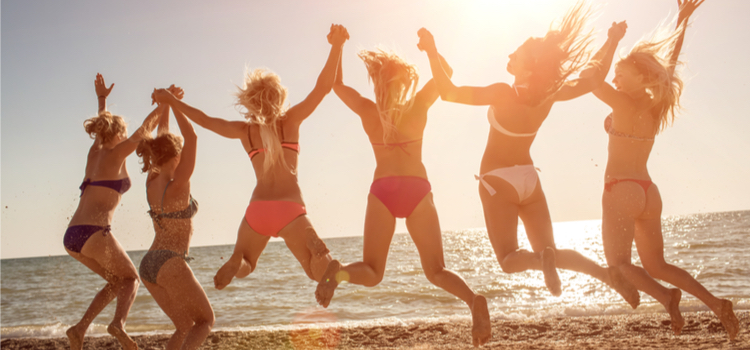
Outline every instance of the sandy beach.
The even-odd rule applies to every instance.
[[[686,324],[681,336],[671,335],[669,317],[665,314],[575,317],[523,320],[493,320],[493,338],[483,348],[498,349],[750,349],[750,311],[737,312],[741,323],[741,331],[736,341],[729,341],[722,325],[712,314],[706,312],[684,313]],[[307,329],[296,331],[259,331],[239,332],[223,331],[213,332],[200,349],[256,349],[260,350],[275,349],[353,349],[442,350],[471,348],[470,327],[469,322],[443,323],[426,322],[421,324],[335,329]],[[1,349],[68,349],[67,338],[44,338],[2,339]],[[134,337],[141,349],[164,349],[169,335],[146,335]],[[120,349],[119,344],[111,337],[87,337],[83,349]]]

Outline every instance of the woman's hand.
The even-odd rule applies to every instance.
[[[619,42],[624,36],[626,32],[627,28],[626,20],[621,22],[617,23],[618,22],[613,22],[612,25],[608,31],[608,38],[614,41],[615,42]]]
[[[151,96],[152,98],[152,105],[155,103],[160,105],[166,103],[168,104],[170,98],[176,98],[166,89],[154,89],[154,90]]]
[[[436,51],[436,48],[433,35],[425,28],[421,28],[417,33],[419,37],[419,43],[417,44],[419,51],[431,52]]]
[[[95,91],[97,95],[98,98],[102,98],[106,99],[110,93],[114,85],[114,83],[113,82],[109,88],[106,87],[103,76],[99,73],[97,73],[95,81]]]
[[[178,87],[176,87],[173,83],[169,88],[165,89],[169,92],[177,99],[181,101],[184,95],[184,91],[182,88]]]
[[[344,26],[335,24],[332,24],[330,31],[327,37],[328,42],[332,45],[343,45],[345,41],[349,39],[349,35],[348,32]]]
[[[677,23],[678,25],[689,18],[692,14],[705,0],[678,0],[679,13]]]

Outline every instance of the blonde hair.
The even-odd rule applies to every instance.
[[[528,47],[532,62],[529,66],[531,73],[529,88],[530,94],[524,103],[532,105],[539,105],[562,87],[569,76],[584,67],[587,63],[591,55],[589,47],[593,39],[592,31],[584,32],[586,24],[592,14],[590,6],[581,0],[574,7],[569,10],[557,26],[551,25],[550,29],[543,38],[530,38],[523,44]]]
[[[143,169],[140,171],[145,172],[152,170],[159,173],[161,165],[180,154],[182,149],[182,137],[169,133],[165,133],[154,139],[149,135],[140,141],[136,149],[136,154],[142,158]]]
[[[244,117],[252,123],[259,125],[264,151],[264,170],[268,171],[273,166],[279,163],[288,168],[284,158],[279,135],[278,124],[284,118],[287,108],[287,89],[281,85],[279,76],[264,69],[256,69],[251,72],[247,72],[243,87],[238,89],[236,106],[245,107]]]
[[[126,131],[126,124],[122,117],[114,115],[107,111],[102,111],[95,117],[85,120],[83,124],[86,131],[92,139],[100,138],[101,143],[106,143],[113,139],[116,136],[122,134]]]
[[[675,48],[675,44],[687,25],[687,21],[683,21],[678,28],[670,33],[663,29],[659,29],[651,35],[651,39],[638,41],[627,56],[618,61],[616,65],[627,64],[636,69],[643,77],[643,82],[646,87],[646,91],[651,97],[651,104],[650,109],[654,112],[654,118],[658,119],[657,134],[673,123],[677,113],[681,109],[680,98],[685,84],[675,69],[682,64],[680,61],[670,62]]]
[[[362,50],[357,54],[364,62],[368,71],[369,81],[373,83],[378,112],[383,129],[383,138],[385,143],[393,137],[404,113],[408,111],[412,106],[419,78],[416,66],[410,64],[392,52],[387,52],[381,49],[375,51]]]

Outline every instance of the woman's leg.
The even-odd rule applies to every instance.
[[[271,237],[261,235],[254,231],[247,223],[243,216],[238,232],[237,241],[232,255],[224,265],[219,269],[214,278],[215,288],[220,290],[224,288],[231,282],[234,277],[243,278],[253,272],[257,265],[258,258],[265,248]]]
[[[337,260],[333,260],[326,270],[316,290],[316,298],[321,306],[327,307],[339,283],[345,280],[351,283],[372,287],[381,282],[383,277],[390,245],[395,229],[396,220],[383,203],[372,194],[368,194],[368,202],[366,212],[365,221],[363,255],[363,261],[342,266]]]
[[[124,328],[128,313],[134,301],[139,282],[136,270],[131,260],[112,233],[104,234],[102,230],[91,236],[86,242],[79,253],[69,252],[75,258],[104,278],[108,283],[96,296],[81,321],[66,332],[71,342],[71,349],[81,349],[85,332],[95,317],[116,297],[117,303],[114,318],[107,329],[110,334],[117,338],[124,349],[136,349],[138,345],[125,333]]]
[[[199,348],[210,332],[215,320],[212,308],[204,291],[184,259],[177,257],[171,259],[164,263],[158,273],[157,278],[157,285],[144,282],[154,298],[162,309],[168,315],[175,325],[176,329],[175,333],[167,345],[167,350],[178,349],[185,350]]]
[[[84,256],[79,253],[71,251],[66,249],[70,255],[79,261],[106,280],[107,282],[103,289],[97,293],[81,320],[75,325],[69,328],[66,333],[70,343],[71,350],[81,350],[83,347],[83,340],[85,332],[96,317],[116,296],[114,289],[117,284],[117,279],[112,276],[108,276],[103,267],[93,259]]]
[[[487,342],[491,336],[491,326],[486,301],[484,297],[473,292],[463,279],[454,272],[446,268],[444,260],[442,240],[438,217],[432,198],[431,191],[422,200],[406,220],[407,228],[418,250],[423,269],[428,280],[435,285],[456,296],[465,302],[472,312],[473,320],[473,327],[472,332],[474,345],[478,346]]]
[[[661,219],[662,204],[658,189],[654,184],[649,189],[647,207],[643,214],[635,223],[635,232],[634,236],[637,249],[643,265],[647,272],[654,278],[665,281],[695,296],[710,308],[720,319],[729,334],[730,340],[735,338],[739,330],[739,323],[732,309],[731,301],[717,298],[687,272],[676,266],[667,263],[664,258],[664,252]]]
[[[180,349],[188,332],[194,323],[190,318],[185,315],[181,306],[177,300],[173,300],[165,288],[144,280],[143,283],[156,302],[159,306],[171,320],[175,326],[175,331],[167,343],[166,348],[168,350]]]
[[[308,277],[314,281],[319,282],[332,258],[324,242],[318,236],[314,229],[307,215],[302,215],[291,222],[279,232],[279,237],[283,238],[287,246],[300,263]]]
[[[681,295],[680,289],[668,289],[657,282],[642,268],[631,264],[631,251],[635,233],[635,218],[642,214],[646,205],[646,198],[639,184],[628,182],[624,182],[613,186],[611,190],[604,192],[602,201],[603,205],[602,232],[602,237],[604,252],[609,266],[619,268],[625,278],[638,289],[652,296],[666,308],[672,320],[672,328],[675,334],[680,334],[684,321],[679,311],[679,303]]]

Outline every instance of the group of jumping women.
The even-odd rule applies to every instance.
[[[216,289],[223,289],[236,277],[243,278],[255,270],[260,255],[271,237],[281,237],[311,280],[319,282],[315,295],[318,303],[327,308],[340,281],[375,287],[382,279],[397,217],[403,219],[418,251],[427,280],[464,301],[471,311],[473,344],[478,347],[491,339],[491,323],[486,298],[474,292],[460,276],[445,267],[439,222],[421,152],[427,112],[436,99],[472,105],[488,105],[489,137],[480,167],[479,188],[489,238],[503,272],[512,273],[533,269],[543,271],[546,286],[554,296],[562,294],[557,268],[586,273],[615,289],[634,309],[640,304],[639,290],[655,297],[669,313],[674,334],[680,334],[684,321],[679,310],[682,289],[704,302],[718,317],[732,340],[740,328],[731,301],[715,297],[687,272],[664,261],[660,215],[662,207],[659,191],[649,176],[646,165],[657,134],[671,124],[678,110],[683,83],[675,70],[690,16],[705,0],[680,0],[675,30],[666,38],[641,41],[615,65],[614,88],[604,81],[627,26],[625,22],[613,23],[604,46],[591,57],[589,47],[592,37],[584,28],[591,11],[582,2],[573,7],[558,25],[541,38],[531,37],[509,56],[508,71],[515,77],[514,84],[498,83],[485,87],[455,86],[451,81],[452,69],[438,52],[431,32],[420,28],[418,48],[428,55],[433,78],[418,90],[417,68],[392,53],[381,50],[359,52],[374,86],[374,102],[343,83],[342,50],[350,35],[342,25],[333,25],[327,37],[332,49],[314,88],[303,101],[287,109],[287,92],[274,73],[259,69],[248,73],[237,95],[237,105],[245,109],[245,121],[232,121],[211,117],[182,101],[183,90],[174,86],[152,92],[155,108],[130,138],[123,119],[106,111],[106,100],[114,85],[107,87],[100,73],[94,80],[100,114],[84,122],[86,132],[95,140],[88,154],[80,201],[63,239],[67,253],[107,280],[106,286],[97,294],[80,322],[66,331],[72,350],[82,349],[85,330],[106,305],[117,297],[116,312],[108,330],[126,350],[138,347],[123,329],[140,280],[177,328],[166,349],[196,349],[205,341],[215,321],[208,297],[188,266],[192,221],[199,204],[191,195],[190,179],[195,167],[197,136],[190,121],[227,138],[239,140],[253,166],[257,183],[239,228],[234,253],[213,277]],[[547,202],[529,151],[539,129],[555,102],[573,99],[590,92],[613,109],[604,122],[609,141],[603,198],[602,241],[608,267],[602,267],[574,250],[556,249]],[[373,149],[377,166],[367,200],[362,261],[343,264],[333,258],[308,219],[297,178],[300,126],[331,90],[359,117]],[[155,240],[137,270],[109,228],[122,194],[132,187],[124,160],[134,151],[141,157],[146,179],[146,196],[155,232]],[[516,236],[520,216],[533,251],[520,250]],[[168,132],[170,108],[183,137]],[[643,267],[631,264],[631,244],[635,241]],[[654,279],[666,281],[678,288],[666,288]]]

